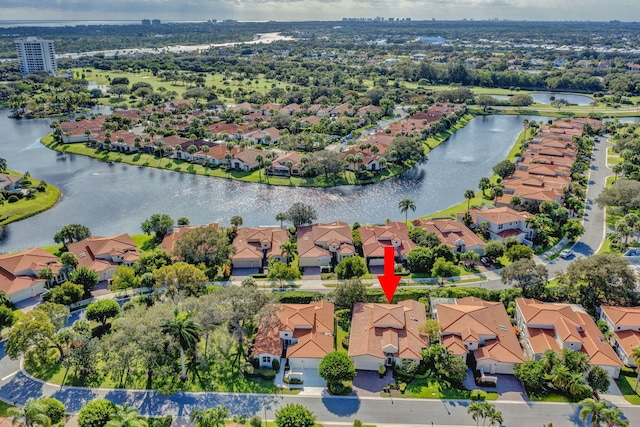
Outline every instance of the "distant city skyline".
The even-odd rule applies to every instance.
[[[388,0],[341,1],[335,0],[240,0],[232,1],[210,0],[111,0],[103,2],[88,2],[81,0],[52,1],[48,0],[0,0],[0,16],[5,20],[133,20],[158,18],[167,21],[198,21],[231,19],[250,21],[280,20],[291,21],[314,20],[340,20],[344,17],[356,17],[373,18],[377,16],[421,20],[434,18],[447,20],[468,19],[482,20],[486,19],[537,20],[580,20],[603,21],[615,20],[628,21],[640,16],[640,3],[636,0],[617,0],[610,2],[599,0],[584,0],[578,4],[572,0],[429,0],[425,1],[405,0],[392,1]]]

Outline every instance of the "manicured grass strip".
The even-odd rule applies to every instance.
[[[339,185],[353,185],[378,182],[398,175],[406,171],[406,169],[392,165],[375,176],[373,180],[363,181],[358,180],[353,172],[345,171],[339,179],[326,178],[322,175],[313,178],[293,177],[269,177],[259,170],[255,170],[251,172],[245,172],[234,170],[227,170],[217,167],[209,167],[199,164],[174,159],[162,158],[145,153],[127,154],[88,147],[83,143],[69,144],[55,143],[51,134],[43,138],[41,142],[47,147],[56,151],[88,156],[107,162],[124,163],[144,167],[151,167],[186,173],[264,184],[299,187],[331,187]]]
[[[625,399],[631,404],[640,405],[640,396],[634,392],[634,388],[636,384],[636,376],[620,375],[617,381],[618,386]]]
[[[529,396],[532,401],[547,402],[570,402],[569,398],[568,397],[561,394],[553,393],[549,393],[551,394],[543,395],[544,396],[531,395]]]
[[[40,192],[35,189],[41,182],[31,178],[32,186],[33,184],[35,198],[29,199],[25,197],[14,203],[10,203],[5,200],[4,204],[0,206],[0,226],[4,225],[30,217],[47,210],[54,206],[61,194],[60,190],[51,185],[47,185],[44,192]],[[7,173],[18,176],[23,174],[7,171]]]
[[[435,378],[430,378],[422,380],[415,380],[408,384],[404,395],[396,390],[391,392],[392,397],[417,398],[440,399],[471,399],[472,390],[461,390],[448,387]],[[498,392],[486,392],[486,400],[497,400],[498,396]],[[388,393],[381,392],[381,396],[386,397]]]

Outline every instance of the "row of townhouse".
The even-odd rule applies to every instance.
[[[553,125],[541,126],[535,137],[529,142],[526,150],[516,164],[516,170],[514,174],[502,180],[504,191],[503,196],[497,197],[496,206],[506,206],[510,204],[513,196],[519,196],[522,202],[535,202],[556,201],[562,204],[566,191],[571,191],[571,169],[577,158],[577,146],[573,137],[582,136],[584,124],[588,124],[594,127],[601,127],[601,121],[585,118],[576,118],[568,121],[556,121]]]
[[[334,267],[346,257],[357,255],[351,228],[347,223],[340,221],[298,227],[297,234],[299,267],[316,267],[325,268]],[[247,229],[242,227],[233,242],[237,252],[231,258],[233,268],[253,268],[258,269],[267,265],[271,259],[281,260],[280,246],[286,239],[286,233],[281,230],[260,227]],[[368,266],[381,266],[384,262],[384,247],[394,247],[397,262],[405,262],[407,254],[417,245],[408,237],[409,228],[402,222],[392,222],[384,225],[362,226],[355,231],[361,238],[364,258]],[[474,209],[470,211],[476,227],[486,221],[492,239],[503,240],[509,237],[515,237],[522,243],[528,244],[533,232],[525,221],[530,214],[519,212],[507,207],[487,209]],[[458,213],[459,219],[446,218],[414,221],[413,225],[435,234],[440,241],[458,253],[473,251],[483,256],[486,243],[460,220],[464,214]]]
[[[517,298],[516,327],[513,326],[502,302],[491,302],[473,297],[461,298],[432,298],[430,315],[440,323],[440,343],[456,356],[467,360],[472,356],[481,374],[513,374],[515,367],[529,359],[536,359],[549,350],[560,353],[566,349],[586,353],[589,364],[603,367],[613,379],[618,377],[622,363],[593,320],[581,307],[566,304],[544,303],[536,300]],[[421,361],[423,351],[430,345],[428,337],[419,330],[428,318],[424,304],[414,300],[405,300],[396,304],[366,303],[359,302],[354,305],[350,331],[348,355],[354,362],[356,369],[377,371],[382,366],[389,366],[408,360]],[[318,367],[323,357],[334,350],[334,307],[332,303],[321,301],[308,304],[280,304],[276,309],[277,322],[261,322],[252,353],[263,367],[270,367],[275,358],[283,363],[286,359],[293,371]],[[621,310],[635,317],[629,328],[639,333],[638,309],[606,308],[610,310]]]

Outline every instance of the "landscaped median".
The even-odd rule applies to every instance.
[[[25,196],[21,198],[17,196],[9,196],[0,207],[0,226],[24,219],[45,211],[53,207],[58,200],[61,194],[59,189],[51,185],[45,185],[41,187],[42,182],[29,178],[31,182],[30,187],[25,189],[32,189],[31,196]],[[20,178],[23,174],[7,170],[6,173]]]

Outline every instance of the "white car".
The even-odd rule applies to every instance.
[[[559,255],[561,258],[565,259],[571,257],[574,253],[573,251],[569,249],[564,249],[566,250],[561,251]]]

